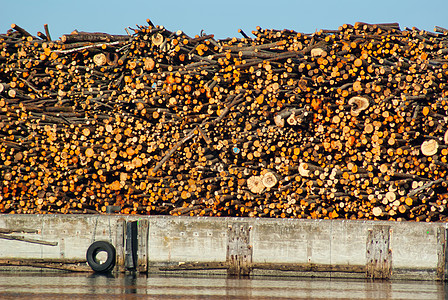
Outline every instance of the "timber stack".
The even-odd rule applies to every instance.
[[[242,38],[215,39],[213,35],[188,36],[183,31],[170,31],[147,20],[148,25],[129,29],[126,35],[74,32],[52,41],[47,27],[35,36],[15,24],[0,39],[0,213],[105,213],[108,206],[115,205],[125,214],[161,214],[203,216],[228,216],[446,221],[448,193],[448,30],[437,26],[434,33],[414,28],[401,29],[397,23],[344,25],[335,30],[322,30],[309,34],[292,31],[256,28],[250,37],[240,29]]]

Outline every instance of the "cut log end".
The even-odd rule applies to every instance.
[[[153,35],[151,39],[154,45],[159,46],[163,43],[164,39],[162,35],[160,33],[156,33],[158,34]]]
[[[421,146],[421,150],[423,155],[427,156],[431,156],[436,154],[438,150],[438,142],[435,140],[431,139],[431,140],[424,141]]]
[[[150,71],[154,68],[155,64],[154,60],[151,58],[146,58],[144,61],[144,69],[148,71]]]
[[[292,126],[297,125],[297,121],[294,113],[292,113],[287,119],[287,123]]]
[[[100,54],[96,54],[93,58],[94,63],[98,66],[102,66],[106,64],[107,63],[107,59],[105,54],[101,53]]]
[[[358,97],[353,97],[349,100],[348,104],[352,106],[351,111],[352,116],[358,116],[361,112],[369,107],[369,99],[365,97],[360,97],[356,96]]]
[[[281,128],[285,126],[285,122],[282,116],[281,115],[277,115],[274,117],[274,121],[276,125],[277,126]]]
[[[300,175],[300,176],[304,177],[308,177],[310,176],[310,172],[307,168],[307,164],[305,163],[300,163],[299,168],[298,166],[298,171]]]
[[[263,177],[261,176],[251,176],[247,181],[247,185],[249,189],[252,193],[259,194],[260,194],[264,191],[265,187],[263,183]]]
[[[327,54],[325,50],[321,48],[315,48],[311,50],[311,56],[314,57],[326,56],[326,54]]]
[[[278,180],[275,174],[271,172],[267,172],[267,173],[263,175],[262,180],[262,184],[267,188],[271,188],[275,186],[277,184]]]
[[[382,215],[382,213],[383,213],[381,208],[379,207],[374,207],[372,210],[373,215],[376,217],[378,217]]]

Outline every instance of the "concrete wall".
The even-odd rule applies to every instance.
[[[11,258],[17,257],[24,258],[62,258],[85,259],[86,250],[93,241],[98,240],[107,240],[115,244],[115,229],[116,217],[102,216],[76,216],[66,215],[62,216],[56,215],[0,215],[0,228],[11,229],[32,229],[37,230],[37,233],[15,233],[14,236],[22,236],[27,238],[53,242],[58,242],[57,246],[42,245],[19,241],[0,239],[0,258],[6,257]]]
[[[163,262],[221,262],[226,261],[227,229],[226,219],[208,218],[207,219],[194,217],[190,218],[163,217],[159,218],[150,218],[149,241],[149,261],[152,263]]]
[[[390,226],[390,247],[392,254],[392,277],[399,278],[410,278],[421,279],[422,274],[433,280],[437,277],[437,268],[440,264],[444,264],[445,256],[445,241],[440,235],[446,231],[446,223],[387,222],[369,221],[323,220],[298,220],[258,219],[253,221],[254,227],[252,240],[254,248],[253,255],[253,262],[294,263],[304,263],[338,265],[366,265],[366,245],[369,231],[375,226],[381,225]]]
[[[366,251],[370,231],[376,226],[389,226],[391,258],[392,278],[435,279],[445,275],[446,223],[387,222],[332,220],[264,219],[192,217],[91,215],[0,215],[0,229],[35,229],[38,233],[15,233],[11,235],[53,242],[58,242],[58,246],[41,245],[20,241],[0,239],[0,258],[63,258],[84,259],[87,248],[94,240],[105,240],[117,245],[117,225],[120,220],[137,220],[145,219],[149,220],[148,253],[149,265],[153,267],[189,263],[226,262],[229,244],[229,228],[243,224],[250,226],[248,244],[251,251],[251,262],[255,264],[260,263],[268,263],[282,265],[306,264],[348,266],[365,266],[369,255]],[[275,275],[292,273],[277,271]],[[254,270],[255,275],[265,273]]]

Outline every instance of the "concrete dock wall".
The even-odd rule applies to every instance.
[[[107,240],[122,252],[123,248],[120,225],[125,221],[146,221],[139,224],[147,224],[148,234],[144,242],[146,255],[149,272],[172,272],[211,271],[224,272],[233,266],[244,274],[255,274],[354,277],[369,277],[399,279],[445,280],[446,268],[446,223],[387,222],[377,221],[270,219],[193,217],[146,216],[91,215],[0,215],[0,229],[22,231],[2,235],[0,239],[0,259],[85,259],[87,248],[96,240]],[[18,240],[4,239],[11,236],[24,239]]]

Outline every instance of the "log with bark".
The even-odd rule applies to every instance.
[[[248,216],[252,217],[374,219],[437,221],[447,221],[448,87],[448,31],[438,26],[434,33],[413,28],[401,30],[398,24],[345,24],[336,30],[322,30],[309,34],[292,31],[256,28],[250,37],[240,30],[243,38],[215,39],[213,35],[189,36],[181,31],[170,31],[147,20],[148,25],[127,30],[127,35],[75,32],[52,41],[48,29],[34,36],[16,24],[0,36],[0,213],[106,213],[108,206],[119,206],[122,214],[162,214],[204,216]]]

